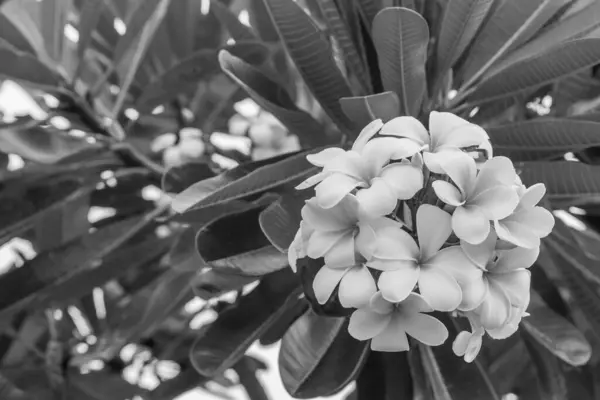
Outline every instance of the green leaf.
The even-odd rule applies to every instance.
[[[600,3],[592,1],[590,5],[562,20],[560,20],[543,31],[535,38],[527,43],[504,59],[503,61],[494,67],[493,71],[500,70],[517,62],[531,57],[543,51],[548,48],[570,40],[584,37],[587,33],[591,32],[600,26]]]
[[[195,294],[199,297],[205,300],[214,298],[228,292],[240,290],[245,286],[254,282],[259,278],[256,276],[251,276],[218,271],[213,269],[204,269],[191,281]]]
[[[306,156],[322,150],[322,148],[315,149],[295,154],[281,161],[261,167],[207,195],[204,184],[194,185],[174,198],[173,207],[176,211],[188,209],[191,205],[198,208],[221,203],[263,193],[285,185],[296,185],[309,176],[316,173],[316,168],[306,160]],[[194,204],[194,197],[197,198]]]
[[[251,344],[259,338],[273,322],[287,310],[286,301],[296,301],[298,296],[297,281],[290,270],[283,270],[273,274],[267,275],[255,289],[239,301],[236,305],[220,314],[216,321],[207,328],[198,338],[191,350],[190,356],[193,364],[200,374],[211,377],[218,375],[234,365],[244,354]]]
[[[219,21],[228,31],[231,37],[236,41],[253,40],[257,40],[258,38],[251,28],[243,24],[231,10],[219,0],[215,1],[212,1],[210,9]]]
[[[520,332],[537,372],[537,380],[541,398],[551,400],[569,399],[568,389],[565,375],[562,369],[561,361],[556,358],[550,353],[526,332]]]
[[[570,205],[579,205],[591,202],[598,202],[600,198],[600,166],[592,166],[578,162],[558,161],[556,162],[526,162],[516,166],[522,170],[520,176],[523,182],[528,186],[540,182],[546,185],[548,198],[552,201]]]
[[[376,23],[374,20],[376,16],[382,9],[383,5],[381,0],[357,0],[356,2],[357,6],[361,13],[367,27],[370,31],[372,26]]]
[[[209,223],[196,234],[196,245],[202,260],[213,268],[221,271],[239,273],[254,276],[260,276],[288,267],[287,255],[280,252],[272,245],[262,232],[258,220],[260,213],[265,209],[264,205],[258,204],[247,210],[232,213],[221,217]]]
[[[74,76],[74,80],[78,78],[85,63],[84,62],[86,51],[90,46],[92,42],[92,36],[95,31],[102,16],[105,5],[104,0],[89,0],[84,3],[80,16],[78,27],[79,37],[77,45],[77,64]]]
[[[292,324],[308,311],[309,306],[305,299],[299,298],[295,301],[290,301],[286,302],[285,307],[288,309],[280,315],[264,332],[259,339],[262,346],[270,346],[281,340]]]
[[[578,102],[582,100],[589,100],[595,98],[600,95],[600,79],[593,76],[593,70],[589,69],[569,76],[556,82],[551,94],[553,102],[552,107],[555,111],[555,115],[562,116],[571,116],[573,110],[573,106]]]
[[[369,353],[369,341],[360,342],[350,336],[347,330],[348,322],[346,318],[321,317],[309,311],[294,323],[283,337],[279,357],[279,369],[284,387],[291,396],[301,399],[332,395],[340,391],[352,380],[356,377]]]
[[[358,126],[364,127],[369,123],[376,119],[382,119],[384,123],[396,117],[400,116],[400,101],[395,92],[388,91],[381,93],[367,96],[363,96],[344,98],[340,99],[341,106],[346,115]]]
[[[0,38],[0,59],[3,61],[0,64],[0,78],[15,80],[25,85],[47,90],[54,91],[61,86],[61,77],[54,71],[35,57],[28,53],[20,51],[4,40]]]
[[[63,45],[65,38],[64,31],[64,27],[67,22],[68,15],[72,10],[72,2],[68,0],[44,0],[40,5],[40,30],[45,42],[45,46],[51,58],[57,62],[61,62],[63,55]]]
[[[0,398],[7,400],[33,400],[33,398],[28,395],[22,390],[18,388],[4,376],[5,375],[0,374]]]
[[[175,54],[181,59],[190,55],[196,47],[196,40],[198,31],[203,25],[198,22],[202,17],[202,9],[198,5],[197,0],[178,0],[170,5],[166,21],[168,33],[168,38]]]
[[[350,70],[356,76],[357,80],[361,87],[362,93],[367,94],[371,92],[371,82],[359,50],[354,41],[350,33],[350,27],[347,22],[343,19],[337,6],[335,0],[321,0],[318,4],[329,28],[332,32],[343,54],[347,66]]]
[[[112,116],[116,117],[120,111],[133,80],[154,36],[167,12],[171,0],[153,0],[141,2],[133,14],[132,20],[128,21],[126,33],[120,39],[115,50],[113,61],[121,81],[120,91],[112,109]]]
[[[277,200],[260,213],[259,221],[262,231],[273,245],[282,252],[286,252],[293,240],[302,220],[300,212],[306,201],[312,195],[311,191],[307,190],[303,191],[283,194],[280,199]]]
[[[531,296],[531,302],[527,310],[530,315],[522,320],[523,326],[532,337],[554,355],[570,365],[579,366],[586,364],[589,360],[592,353],[592,349],[582,333],[569,322],[549,308],[546,305],[537,293],[533,292]]]
[[[562,156],[568,152],[577,152],[593,146],[600,146],[600,123],[565,119],[548,118],[550,119],[536,119],[487,128],[488,133],[493,144],[495,153],[509,157],[514,161],[530,161],[550,159]]]
[[[400,100],[401,115],[408,115],[417,116],[426,91],[426,83],[425,64],[427,56],[427,47],[429,40],[429,29],[426,22],[421,15],[412,10],[403,8],[386,8],[377,14],[374,20],[372,34],[375,47],[377,52],[384,89],[397,93]]]
[[[494,0],[450,0],[445,6],[445,12],[441,24],[441,29],[438,36],[436,65],[437,75],[438,83],[448,71],[462,55],[474,37],[491,7]]]
[[[44,38],[41,33],[38,24],[35,19],[35,14],[32,10],[32,7],[38,8],[38,4],[31,4],[25,5],[19,2],[10,1],[0,7],[0,15],[4,15],[0,20],[0,25],[4,24],[5,19],[10,26],[0,28],[0,32],[9,34],[6,36],[0,35],[4,39],[13,45],[19,50],[35,55],[40,61],[49,65],[51,60],[46,50]]]
[[[101,147],[97,144],[93,145],[80,138],[76,138],[50,125],[42,126],[42,122],[29,117],[23,117],[12,123],[0,123],[0,148],[3,152],[16,154],[28,160],[43,164],[55,164],[82,151]]]
[[[416,394],[413,398],[413,385],[411,374],[411,369],[408,361],[406,352],[370,352],[365,364],[356,380],[356,384],[357,400],[369,399],[370,400],[406,400],[419,398]]]
[[[296,134],[304,145],[316,145],[325,143],[327,139],[323,127],[308,113],[299,109],[287,92],[280,84],[268,77],[264,73],[226,51],[222,51],[219,55],[219,60],[222,70],[239,85],[263,108],[280,120],[292,133]]]
[[[467,87],[478,79],[501,59],[533,36],[560,8],[567,0],[531,0],[524,2],[502,1],[495,4],[490,16],[482,26],[470,48],[462,66],[458,70],[456,78],[458,82],[467,81],[462,87]]]
[[[526,90],[536,88],[554,81],[562,77],[591,67],[600,62],[600,39],[593,38],[591,39],[579,39],[559,44],[543,50],[538,53],[509,65],[505,68],[483,78],[482,82],[467,96],[468,101],[474,103],[487,102],[513,95]]]
[[[165,173],[162,178],[161,185],[162,190],[168,193],[179,193],[197,182],[198,182],[215,177],[215,173],[210,167],[208,163],[202,162],[192,162],[183,165],[170,168]]]
[[[342,111],[338,101],[340,98],[352,96],[352,91],[335,62],[333,57],[333,53],[329,42],[323,33],[297,3],[292,0],[264,0],[272,19],[285,46],[306,84],[326,113],[343,133],[355,133],[354,128]],[[304,38],[299,42],[298,38]]]

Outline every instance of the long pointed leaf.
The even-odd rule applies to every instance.
[[[327,138],[320,124],[306,112],[299,109],[283,87],[278,83],[274,81],[257,69],[226,51],[222,51],[219,55],[219,61],[222,69],[233,79],[262,107],[279,119],[290,131],[298,136],[302,144],[311,145],[317,145],[327,143]]]
[[[445,13],[443,18],[437,46],[436,70],[438,75],[437,81],[448,71],[461,56],[475,35],[493,3],[493,0],[450,0],[445,7]]]
[[[56,90],[60,85],[60,78],[58,74],[31,54],[24,52],[18,50],[0,38],[0,73],[0,77],[7,79],[12,79],[26,85],[40,88],[48,90]]]
[[[319,5],[323,15],[329,27],[336,39],[344,56],[347,65],[351,71],[355,74],[364,94],[371,93],[371,85],[368,74],[358,49],[354,42],[350,33],[350,28],[347,23],[343,20],[334,0],[320,0]]]
[[[548,198],[552,201],[564,205],[578,205],[600,201],[600,167],[584,164],[580,162],[556,161],[558,162],[526,162],[516,166],[522,171],[520,177],[527,186],[540,182],[546,185]]]
[[[400,99],[401,114],[417,116],[426,90],[425,62],[427,55],[427,47],[429,39],[429,30],[426,22],[421,15],[412,10],[403,8],[386,8],[377,14],[374,21],[372,33],[374,43],[377,51],[380,69],[385,90],[393,91],[397,93]]]
[[[485,77],[482,81],[467,98],[469,102],[478,103],[487,102],[509,96],[550,83],[562,77],[591,67],[600,62],[600,39],[579,39],[559,44],[530,57],[516,62],[492,75]]]
[[[535,119],[488,128],[487,131],[493,144],[495,152],[499,155],[505,155],[515,161],[531,161],[555,158],[563,155],[568,152],[577,152],[593,146],[600,146],[600,123],[585,121],[578,121],[567,119],[551,119]]]
[[[264,0],[273,21],[291,57],[296,65],[306,84],[324,110],[340,130],[351,134],[355,133],[354,128],[342,111],[338,102],[339,98],[352,96],[352,91],[335,62],[333,57],[333,53],[329,42],[323,33],[297,3],[292,0]]]
[[[564,4],[566,0],[529,0],[524,2],[504,1],[499,2],[475,39],[463,64],[456,75],[459,82],[466,81],[465,87],[478,79],[498,61],[520,45],[531,38],[543,24],[547,22],[558,9]]]
[[[77,45],[77,60],[78,58],[76,69],[74,75],[74,79],[78,78],[84,65],[84,59],[85,53],[92,41],[92,36],[99,22],[104,10],[104,0],[90,0],[85,2],[80,14],[79,26],[78,24],[79,39]]]
[[[257,40],[258,38],[251,28],[243,24],[230,9],[219,0],[217,1],[212,1],[210,9],[221,23],[228,31],[232,38],[237,41],[244,40]]]

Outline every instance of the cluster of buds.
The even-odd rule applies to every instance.
[[[431,112],[428,131],[416,118],[403,116],[384,123],[377,119],[364,128],[350,150],[332,147],[308,156],[308,161],[323,170],[299,185],[300,190],[315,186],[315,197],[308,200],[302,210],[302,222],[288,253],[291,267],[295,270],[297,260],[306,257],[325,260],[312,283],[318,303],[325,304],[336,290],[341,306],[355,309],[350,318],[349,333],[358,340],[371,340],[371,349],[378,351],[405,351],[409,349],[408,336],[430,346],[442,345],[448,338],[447,326],[427,313],[437,311],[461,315],[469,319],[473,331],[460,332],[453,345],[454,352],[470,363],[479,351],[485,332],[494,338],[506,338],[514,333],[529,304],[530,294],[530,268],[538,257],[541,238],[547,236],[554,226],[554,218],[548,210],[537,205],[546,192],[543,184],[524,187],[511,161],[505,157],[494,157],[488,135],[482,128],[450,113]]]

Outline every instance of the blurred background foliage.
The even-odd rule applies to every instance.
[[[599,399],[600,291],[599,261],[600,129],[600,3],[588,0],[353,0],[0,0],[0,75],[4,89],[0,142],[0,229],[2,274],[0,278],[0,399],[169,400],[198,388],[200,398],[233,398],[240,390],[254,400],[269,398],[259,378],[267,366],[257,351],[246,352],[255,341],[267,347],[280,342],[279,366],[286,391],[299,398],[330,395],[344,389],[352,399]],[[561,219],[532,271],[535,293],[522,333],[502,342],[488,342],[476,364],[465,364],[446,347],[395,354],[372,353],[348,336],[337,304],[315,305],[308,290],[315,265],[306,266],[297,277],[289,270],[284,252],[296,230],[304,195],[293,195],[293,185],[312,172],[302,152],[351,140],[366,120],[410,114],[423,119],[432,108],[450,110],[487,128],[497,153],[512,157],[526,181],[543,181],[548,187],[547,205]],[[15,92],[29,103],[17,113]],[[404,7],[380,14],[383,7]]]

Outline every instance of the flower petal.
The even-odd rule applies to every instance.
[[[460,357],[464,356],[466,352],[470,342],[472,336],[471,332],[464,331],[459,332],[454,341],[452,347],[454,354]]]
[[[330,209],[336,205],[354,189],[362,183],[353,177],[337,173],[329,176],[316,186],[315,191],[316,196],[319,206],[325,209]]]
[[[500,286],[490,281],[488,287],[488,293],[482,304],[476,309],[476,313],[479,314],[481,323],[486,329],[496,329],[501,327],[509,320],[511,305],[508,296]]]
[[[348,271],[343,277],[340,283],[338,295],[341,305],[348,308],[359,308],[368,304],[370,299],[377,291],[374,279],[366,267],[362,266],[355,266]]]
[[[358,190],[355,195],[360,205],[361,216],[365,218],[371,218],[383,216],[392,213],[396,207],[398,199],[386,182],[378,177],[372,180],[370,187],[364,189]]]
[[[400,116],[392,119],[386,123],[384,125],[380,133],[383,135],[390,135],[412,139],[419,144],[422,145],[428,144],[430,139],[429,134],[424,126],[416,118],[408,116]]]
[[[321,304],[326,303],[342,278],[347,271],[347,269],[334,269],[323,266],[317,273],[313,281],[313,288],[317,301]]]
[[[476,180],[477,167],[472,157],[462,152],[446,151],[437,154],[438,161],[442,170],[450,177],[463,194],[463,198],[469,197]],[[425,159],[426,163],[427,165],[427,159]]]
[[[409,347],[408,339],[404,330],[405,326],[403,320],[397,313],[393,313],[390,321],[384,330],[372,339],[371,344],[371,349],[375,351],[391,352],[408,351]]]
[[[308,178],[304,181],[295,187],[296,190],[303,190],[313,186],[321,182],[331,174],[330,172],[320,172]]]
[[[460,284],[462,293],[462,299],[461,303],[458,308],[459,310],[464,311],[470,311],[475,309],[481,305],[487,295],[488,287],[486,280],[482,279],[476,279],[471,281]]]
[[[522,195],[520,199],[520,206],[526,208],[531,208],[537,205],[542,199],[546,192],[546,186],[542,183],[538,183],[533,185],[526,189],[526,190]]]
[[[425,300],[422,295],[413,292],[404,300],[402,302],[400,306],[403,312],[407,313],[424,312],[430,312],[434,311],[432,307]]]
[[[538,247],[530,249],[518,247],[510,250],[502,250],[498,251],[498,259],[491,271],[495,274],[509,272],[511,272],[517,269],[527,268],[531,267],[538,257],[540,249]]]
[[[445,181],[437,180],[432,183],[432,186],[437,197],[442,201],[447,204],[455,207],[464,204],[464,199],[462,193],[454,185],[450,183]]]
[[[404,260],[416,260],[419,255],[419,247],[413,238],[406,232],[400,228],[387,228],[376,231],[376,244],[373,253],[374,257],[383,259]]]
[[[510,273],[498,274],[491,274],[488,279],[502,288],[508,297],[512,306],[517,307],[523,307],[529,300],[530,295],[531,273],[527,270],[517,270]]]
[[[421,268],[418,281],[420,293],[431,307],[438,311],[454,311],[460,304],[462,299],[462,295],[460,287],[456,280],[449,274],[441,269],[437,268]]]
[[[452,217],[452,228],[457,237],[471,244],[478,244],[484,241],[488,236],[490,232],[490,225],[489,220],[483,212],[478,207],[470,206],[462,206],[457,208],[456,209]]]
[[[492,158],[484,163],[477,176],[477,181],[475,187],[475,192],[481,192],[499,184],[510,187],[513,186],[517,176],[514,166],[511,160],[503,156],[498,156]]]
[[[481,279],[483,271],[473,263],[471,261],[460,246],[452,246],[443,249],[438,252],[432,257],[422,263],[422,267],[441,269],[450,274],[459,284],[469,282],[477,279]]]
[[[510,216],[509,220],[515,221],[530,228],[538,237],[544,237],[550,234],[555,224],[555,219],[551,212],[542,207],[533,207],[533,208],[522,210]]]
[[[382,168],[392,160],[397,160],[409,157],[413,155],[421,150],[421,146],[413,140],[394,137],[381,137],[370,140],[364,147],[361,154],[365,164],[370,172],[371,178],[379,174]]]
[[[363,309],[359,309],[353,312],[350,318],[348,330],[351,336],[358,340],[368,340],[381,333],[388,325],[391,318],[391,314],[380,314],[364,308]]]
[[[429,129],[432,139],[432,145],[436,145],[441,142],[443,142],[443,138],[457,128],[466,126],[471,124],[469,122],[451,113],[432,111],[429,116]]]
[[[444,343],[448,337],[448,331],[445,325],[437,319],[429,315],[420,313],[416,313],[412,314],[402,314],[406,318],[406,322],[404,326],[406,333],[417,340],[429,346],[438,346]]]
[[[474,245],[461,240],[460,245],[467,257],[476,265],[483,270],[486,270],[488,264],[494,255],[495,253],[498,238],[495,232],[492,230],[486,239],[481,243]]]
[[[381,292],[377,292],[371,297],[369,304],[369,308],[375,312],[382,314],[390,314],[396,310],[393,304],[383,298]]]
[[[406,265],[402,267],[402,268],[390,271],[385,271],[381,273],[378,282],[378,286],[384,299],[390,302],[395,303],[399,302],[407,298],[415,287],[419,278],[419,269],[414,266]]]
[[[437,207],[427,204],[423,204],[418,208],[416,217],[417,233],[419,240],[420,254],[422,260],[426,260],[431,257],[441,248],[452,232],[452,219],[451,215]]]
[[[338,242],[342,240],[352,240],[352,231],[336,231],[332,232],[324,231],[315,231],[308,240],[307,251],[307,255],[312,258],[315,259],[322,257]]]
[[[347,233],[343,238],[335,243],[324,255],[325,264],[331,268],[342,268],[352,266],[356,264],[354,240],[352,233]],[[312,242],[312,235],[310,240]]]
[[[477,206],[487,215],[490,220],[502,219],[510,215],[515,209],[519,201],[516,191],[512,187],[499,185],[497,186],[490,187],[481,192],[475,191],[473,197],[467,198],[467,204]]]
[[[356,180],[363,181],[369,178],[365,176],[366,170],[364,161],[359,153],[351,150],[343,153],[325,163],[323,168],[323,172],[332,173],[337,173],[355,178]]]
[[[384,125],[381,119],[376,119],[371,122],[364,127],[355,141],[352,147],[352,149],[358,152],[361,152],[367,142],[380,131]]]
[[[383,217],[379,218],[370,219],[367,221],[363,220],[358,223],[359,232],[355,239],[357,250],[368,260],[372,258],[377,242],[377,232],[381,232],[390,229],[401,229],[402,225],[400,222],[388,218]]]
[[[368,267],[376,270],[385,272],[388,271],[394,271],[402,269],[411,268],[418,268],[418,263],[414,260],[407,260],[385,259],[373,259],[366,262]]]
[[[423,186],[423,174],[422,169],[417,168],[410,164],[399,163],[395,163],[385,167],[380,174],[381,179],[386,183],[393,193],[396,199],[404,200],[412,198]]]
[[[447,133],[438,139],[435,145],[435,150],[453,147],[454,148],[464,148],[478,146],[485,143],[488,139],[488,136],[484,129],[477,125],[471,123],[467,123],[458,126],[451,130],[447,131]]]
[[[494,221],[494,227],[499,238],[518,246],[528,248],[535,248],[540,246],[540,239],[530,227],[517,222],[506,219],[501,221]]]
[[[331,147],[323,150],[317,153],[308,155],[306,157],[309,162],[314,165],[319,167],[323,167],[329,162],[333,159],[345,153],[345,149],[335,147]]]
[[[356,225],[358,218],[358,202],[354,196],[349,195],[344,198],[335,206],[329,209],[325,209],[320,206],[317,199],[313,197],[307,201],[301,211],[302,219],[311,227],[317,230],[326,231],[336,231],[348,229]]]

